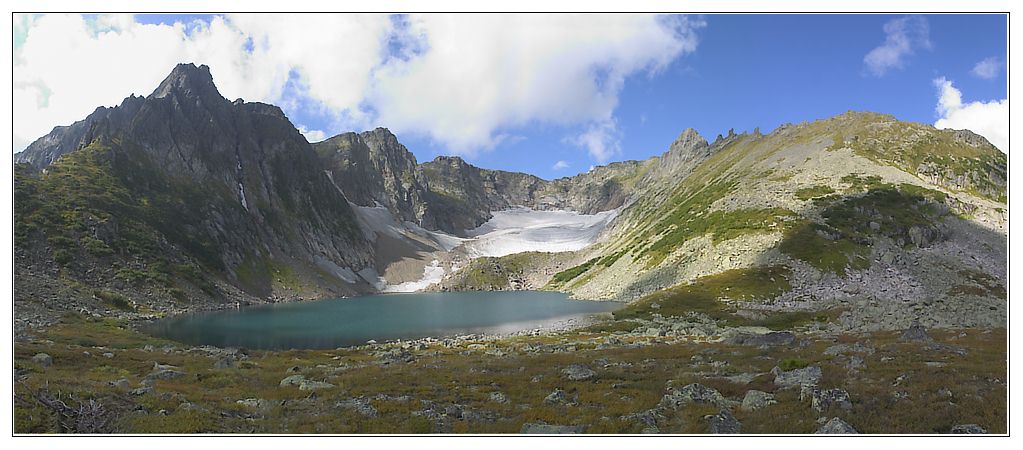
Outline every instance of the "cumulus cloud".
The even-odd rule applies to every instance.
[[[995,57],[990,57],[978,62],[971,71],[971,74],[979,78],[986,79],[992,79],[997,77],[1000,73],[1003,65],[1002,61]]]
[[[356,121],[366,116],[358,106],[371,81],[370,69],[378,63],[391,22],[387,16],[321,15],[249,15],[215,16],[208,21],[171,24],[139,24],[129,15],[102,15],[90,20],[78,15],[49,14],[40,16],[15,16],[14,101],[19,111],[14,120],[15,149],[19,150],[57,125],[65,125],[85,117],[96,107],[116,105],[129,94],[148,95],[178,62],[192,62],[209,65],[218,87],[224,97],[286,104],[285,87],[296,84],[303,95],[337,116]]]
[[[620,151],[620,134],[614,118],[620,92],[628,76],[656,74],[698,46],[697,31],[706,25],[702,19],[684,16],[626,15],[328,15],[287,15],[245,14],[217,16],[202,21],[168,24],[140,24],[130,15],[95,16],[49,14],[40,16],[15,15],[14,100],[19,112],[13,121],[16,151],[57,125],[64,125],[87,116],[96,106],[116,104],[130,94],[147,95],[177,62],[207,63],[223,96],[280,104],[291,117],[301,112],[331,119],[304,132],[313,141],[327,125],[335,132],[381,126],[430,138],[452,153],[469,155],[517,140],[514,128],[541,123],[583,131],[570,140],[602,163]]]
[[[590,124],[583,133],[575,137],[566,138],[565,141],[576,146],[586,149],[590,156],[598,162],[603,163],[609,161],[612,157],[621,153],[621,134],[616,122],[613,120],[609,119]]]
[[[301,134],[303,134],[308,142],[313,143],[322,141],[327,138],[327,133],[321,130],[308,129],[304,126],[299,125],[297,127]]]
[[[1004,152],[1008,152],[1009,130],[1009,104],[1007,99],[987,102],[977,101],[963,104],[961,91],[954,87],[953,82],[942,77],[932,81],[938,90],[939,97],[936,111],[940,118],[933,125],[938,128],[967,129],[983,136],[996,147]]]
[[[679,16],[665,17],[646,15],[424,15],[409,17],[404,42],[414,42],[420,51],[407,59],[382,67],[377,74],[378,85],[370,100],[380,114],[379,121],[402,131],[422,133],[446,144],[451,151],[470,155],[479,149],[491,146],[499,130],[535,122],[569,125],[607,122],[615,109],[624,80],[632,74],[662,70],[680,55],[693,51],[697,44],[696,30],[704,26],[704,21]],[[586,147],[601,156],[605,152],[595,145]],[[594,142],[593,136],[579,137]]]
[[[552,166],[552,170],[557,171],[559,171],[567,168],[571,165],[566,161],[562,160],[559,160]]]
[[[884,75],[890,70],[904,67],[906,57],[911,56],[919,49],[931,49],[931,43],[929,37],[929,24],[925,17],[918,16],[909,16],[892,20],[884,24],[885,41],[879,46],[871,50],[864,58],[864,62],[869,73],[874,76],[879,77]]]

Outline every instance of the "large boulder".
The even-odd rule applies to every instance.
[[[585,365],[577,364],[573,364],[562,369],[562,373],[568,380],[575,381],[590,380],[597,377],[597,373]]]
[[[816,389],[812,392],[812,408],[819,413],[825,413],[833,407],[839,408],[843,410],[850,410],[852,406],[848,392],[843,389],[836,388],[824,390]]]
[[[698,383],[693,383],[680,388],[682,389],[672,388],[662,399],[660,406],[676,409],[691,403],[711,404],[722,408],[727,406],[727,400],[717,390],[710,388]]]
[[[903,333],[900,337],[900,341],[909,342],[932,342],[933,340],[928,334],[922,325],[918,321],[914,320],[910,327],[906,330]]]
[[[45,353],[38,353],[31,358],[32,362],[40,365],[44,367],[48,367],[52,365],[53,361],[52,357]]]
[[[745,395],[741,404],[741,408],[746,411],[754,411],[777,403],[773,394],[757,390],[749,390]]]
[[[710,434],[739,434],[741,429],[741,424],[732,414],[728,409],[721,409],[718,414],[710,415],[704,417]]]
[[[771,372],[775,374],[774,384],[781,389],[811,387],[817,385],[822,377],[822,372],[819,366],[811,366],[803,368],[788,371],[784,371],[777,367],[773,368]]]

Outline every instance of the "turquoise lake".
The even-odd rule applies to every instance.
[[[153,335],[191,344],[276,350],[287,349],[325,349],[364,344],[371,339],[380,342],[388,340],[451,336],[474,333],[506,333],[530,329],[566,319],[615,310],[622,307],[623,303],[574,300],[562,293],[526,291],[508,292],[475,292],[390,294],[245,307],[237,309],[188,314],[160,320],[146,327],[145,331]]]

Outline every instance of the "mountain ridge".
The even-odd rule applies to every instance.
[[[149,97],[127,97],[118,107],[98,109],[71,126],[57,127],[15,156],[17,306],[45,311],[43,299],[77,297],[68,308],[97,308],[98,293],[119,292],[158,314],[231,301],[254,302],[280,299],[354,295],[380,290],[383,273],[391,281],[414,281],[425,262],[451,252],[432,232],[463,237],[501,211],[521,205],[536,210],[570,210],[585,214],[616,211],[594,246],[548,258],[515,260],[530,282],[488,283],[488,288],[540,288],[561,290],[589,299],[636,299],[722,272],[783,265],[796,279],[794,291],[811,289],[835,274],[842,289],[877,268],[889,268],[922,280],[970,269],[1005,285],[1004,265],[997,262],[1005,222],[1007,159],[984,139],[970,132],[941,130],[875,113],[852,112],[799,125],[785,124],[768,134],[730,132],[709,142],[691,127],[682,131],[662,154],[645,160],[616,162],[573,176],[547,180],[529,174],[479,168],[458,157],[442,156],[422,163],[386,128],[340,134],[311,145],[277,106],[226,99],[217,90],[207,66],[178,65]],[[931,248],[968,239],[984,242],[986,251],[966,246],[974,257],[995,258],[994,264],[978,265],[951,254],[932,255]],[[915,272],[897,262],[932,257],[937,265],[969,268]],[[466,277],[470,264],[436,287],[474,289]],[[850,214],[873,226],[865,230],[831,216]],[[936,283],[943,290],[922,293],[944,296],[964,285]],[[816,243],[810,253],[792,248],[789,242]],[[485,264],[500,271],[500,257]],[[90,183],[107,189],[81,191]],[[182,306],[180,298],[199,299]],[[37,270],[50,263],[57,270]]]

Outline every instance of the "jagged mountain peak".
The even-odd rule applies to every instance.
[[[221,95],[215,85],[209,67],[205,64],[197,66],[191,63],[177,65],[152,93],[150,98],[163,98],[176,93],[187,97],[194,96],[206,99],[212,97],[227,101]]]

